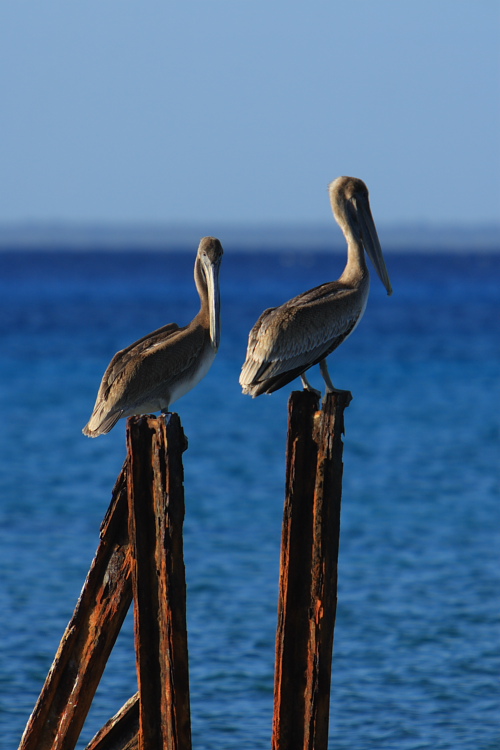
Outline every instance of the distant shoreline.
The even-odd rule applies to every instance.
[[[33,223],[0,225],[0,251],[16,250],[69,251],[101,250],[132,251],[169,251],[194,250],[202,236],[210,234],[219,237],[226,248],[230,247],[235,251],[332,251],[345,252],[345,243],[339,229],[330,223],[321,225],[255,225],[249,226],[218,223],[199,225],[98,225],[55,223]],[[384,250],[391,252],[427,251],[440,252],[500,252],[500,224],[440,226],[419,224],[412,224],[388,226],[378,225],[379,234]]]

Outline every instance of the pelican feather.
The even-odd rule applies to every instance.
[[[115,354],[103,376],[92,415],[83,431],[87,436],[94,437],[110,431],[120,418],[157,411],[167,412],[171,405],[199,383],[211,367],[219,346],[220,334],[220,308],[219,273],[223,250],[218,238],[206,237],[200,241],[195,264],[195,281],[201,303],[200,311],[188,326],[180,327],[175,323],[171,323],[147,335]]]
[[[333,389],[326,365],[326,359],[356,328],[365,310],[369,291],[369,275],[364,252],[368,253],[388,293],[393,293],[369,204],[368,189],[363,181],[353,177],[341,177],[329,185],[329,192],[333,213],[347,240],[348,257],[344,272],[338,280],[322,284],[297,296],[280,306],[268,309],[263,312],[249,334],[247,353],[240,377],[243,393],[255,396],[276,391],[299,376],[303,377],[304,387],[310,388],[304,374],[312,366],[320,364],[328,391]]]

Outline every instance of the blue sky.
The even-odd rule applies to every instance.
[[[358,0],[349,3],[336,0],[184,0],[131,2],[127,0],[21,0],[0,5],[1,186],[0,223],[25,221],[294,223],[331,221],[326,185],[341,173],[362,177],[369,185],[376,222],[484,223],[500,220],[500,3],[496,0]]]

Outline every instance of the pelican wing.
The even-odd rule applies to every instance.
[[[200,326],[179,328],[176,324],[170,324],[144,337],[114,356],[103,377],[93,412],[88,424],[84,430],[85,434],[109,431],[120,418],[134,412],[136,407],[144,406],[145,410],[158,411],[160,402],[168,403],[172,383],[192,367],[196,361],[205,342],[205,330]]]
[[[110,363],[102,379],[101,388],[105,387],[108,390],[115,381],[120,379],[130,362],[141,356],[146,356],[163,344],[168,344],[171,340],[173,334],[182,329],[175,323],[171,323],[143,337],[122,350],[116,353]]]
[[[119,379],[120,386],[116,385],[116,397],[121,390],[119,398],[120,402],[123,398],[126,403],[136,404],[163,399],[168,399],[172,385],[183,377],[197,361],[206,342],[206,332],[201,326],[191,327],[192,326],[178,329],[170,334],[167,339],[156,339],[140,353],[138,357],[132,359]]]
[[[250,333],[246,360],[239,380],[245,392],[253,393],[254,387],[270,380],[280,379],[280,387],[326,357],[351,333],[359,318],[359,309],[352,303],[353,289],[339,282],[333,282],[316,288],[302,294],[279,307],[265,310]],[[289,373],[290,377],[283,381],[283,376]]]

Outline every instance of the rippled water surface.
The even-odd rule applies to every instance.
[[[330,359],[334,383],[353,392],[354,399],[346,414],[345,467],[337,623],[333,664],[330,745],[335,750],[493,749],[500,747],[499,557],[500,255],[429,255],[414,253],[387,257],[395,295],[389,299],[375,276],[366,316],[352,337]],[[74,607],[97,546],[99,527],[125,454],[123,421],[108,435],[90,441],[80,433],[91,412],[101,375],[114,352],[146,333],[173,320],[183,325],[196,313],[199,304],[192,279],[193,253],[42,253],[0,254],[1,413],[0,452],[1,585],[0,590],[0,748],[16,748]],[[244,398],[237,383],[249,330],[262,310],[339,274],[344,260],[340,255],[243,254],[226,248],[222,271],[223,336],[220,352],[206,380],[176,405],[190,444],[185,456],[186,497],[185,546],[188,587],[188,617],[194,747],[198,750],[255,749],[270,747],[279,555],[283,501],[288,387],[270,397]],[[132,623],[129,615],[114,650],[81,738],[80,749],[136,689]]]

